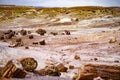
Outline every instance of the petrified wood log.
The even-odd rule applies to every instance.
[[[33,58],[25,58],[20,61],[23,67],[26,71],[34,71],[36,68],[38,64],[36,60]]]
[[[18,60],[12,60],[8,61],[8,62],[5,66],[1,71],[1,73],[2,77],[9,78],[13,77],[18,78],[24,78],[26,75],[26,73],[23,69],[22,71],[23,68],[21,64]]]
[[[114,65],[115,66],[111,65],[107,65],[93,64],[86,64],[88,65],[84,65],[84,68],[83,66],[80,70],[79,68],[78,74],[76,79],[73,80],[93,80],[93,78],[100,76],[102,78],[106,80],[112,79],[113,80],[120,80],[120,66]]]

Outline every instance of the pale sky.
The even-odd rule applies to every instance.
[[[0,0],[0,4],[4,4],[7,5],[5,4],[12,5],[16,5],[31,6],[35,6],[50,7],[65,7],[80,6],[120,6],[120,0]]]

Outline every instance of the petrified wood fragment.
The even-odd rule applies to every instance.
[[[33,35],[29,35],[29,39],[33,39],[35,37]]]
[[[63,31],[67,34],[65,35],[70,35],[70,31],[66,30]]]
[[[47,66],[43,69],[39,70],[39,73],[45,76],[47,75],[50,76],[60,76],[61,74],[59,70],[58,70],[56,66]]]
[[[39,42],[41,46],[42,45],[45,45],[46,44],[45,40],[43,40]]]
[[[59,71],[62,72],[67,72],[68,68],[64,66],[65,65],[61,63],[56,66]]]
[[[79,68],[78,74],[76,79],[73,80],[93,80],[93,78],[100,76],[102,78],[106,80],[112,79],[113,80],[120,80],[120,66],[114,65],[109,65],[95,64],[88,64],[84,65],[80,70]]]
[[[22,35],[26,35],[27,33],[27,31],[25,30],[21,30],[20,33]]]
[[[5,66],[1,71],[1,73],[2,77],[9,78],[15,77],[16,78],[24,78],[26,75],[26,73],[23,69],[22,71],[23,68],[21,64],[18,60],[12,60],[8,61],[8,62]]]
[[[39,29],[35,32],[41,35],[44,35],[46,32],[47,31],[43,29]]]
[[[33,58],[25,58],[21,60],[20,61],[23,67],[26,71],[34,71],[36,68],[38,64],[37,61]]]
[[[14,42],[12,43],[13,44],[8,46],[11,47],[13,48],[14,47],[20,47],[24,45],[24,44],[21,38],[16,38]]]
[[[50,34],[54,35],[54,36],[59,34],[56,32],[52,32]]]

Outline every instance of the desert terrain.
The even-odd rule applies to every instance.
[[[61,63],[68,68],[66,72],[61,72],[60,79],[61,80],[72,80],[75,75],[78,74],[81,67],[86,64],[90,64],[108,66],[118,67],[117,73],[117,77],[115,76],[110,77],[106,79],[103,77],[97,75],[96,77],[99,77],[104,78],[100,80],[120,80],[120,26],[120,8],[118,7],[97,7],[99,6],[94,7],[90,6],[86,7],[82,7],[60,8],[40,8],[16,6],[0,6],[0,65],[1,69],[5,66],[8,61],[12,59],[19,59],[23,58],[30,57],[34,58],[38,63],[38,67],[34,70],[40,71],[38,70],[45,68],[45,66],[53,65],[55,66]],[[32,74],[25,77],[25,80],[34,80],[36,77],[36,80],[55,80],[60,80],[55,77],[54,79],[50,78],[44,79],[46,78],[42,77],[39,79],[41,77],[37,76],[34,76],[34,74]],[[14,32],[14,36],[9,36],[10,32]],[[45,31],[43,35],[41,34],[39,30],[41,30]],[[20,79],[16,79],[12,78],[9,80],[18,80]],[[108,76],[110,72],[111,73],[115,71],[113,71],[108,71]],[[20,42],[21,43],[19,44],[16,42]],[[81,79],[75,79],[78,80],[83,80]],[[98,79],[94,79],[92,80],[96,80]],[[19,40],[16,39],[20,39],[20,41]],[[106,72],[105,75],[107,74]]]

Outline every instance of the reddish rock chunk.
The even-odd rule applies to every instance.
[[[81,58],[77,55],[75,55],[74,58],[76,60],[80,59]]]
[[[35,37],[33,35],[29,35],[29,39],[33,39]]]
[[[27,31],[23,29],[23,30],[20,31],[20,34],[24,36],[25,35],[27,35]]]
[[[27,47],[26,45],[25,49],[29,49],[28,45]]]
[[[60,64],[56,66],[59,71],[62,72],[67,72],[68,68],[63,65],[65,64],[60,63]]]
[[[70,31],[66,30],[64,30],[64,31],[66,35],[70,35]]]
[[[69,65],[69,69],[74,69],[74,66],[73,65]]]
[[[43,29],[39,29],[35,32],[41,35],[44,35],[46,32],[47,31]]]
[[[35,44],[33,45],[38,44],[38,42],[34,42],[31,44]]]
[[[109,43],[115,43],[117,41],[115,37],[111,37],[111,40],[110,38]]]
[[[54,36],[59,34],[55,32],[51,32],[50,34],[54,35]]]
[[[39,70],[40,74],[44,75],[53,76],[60,76],[61,74],[58,69],[54,66],[47,66],[43,69]]]
[[[39,42],[41,46],[42,45],[45,45],[46,44],[45,40],[43,40]]]

